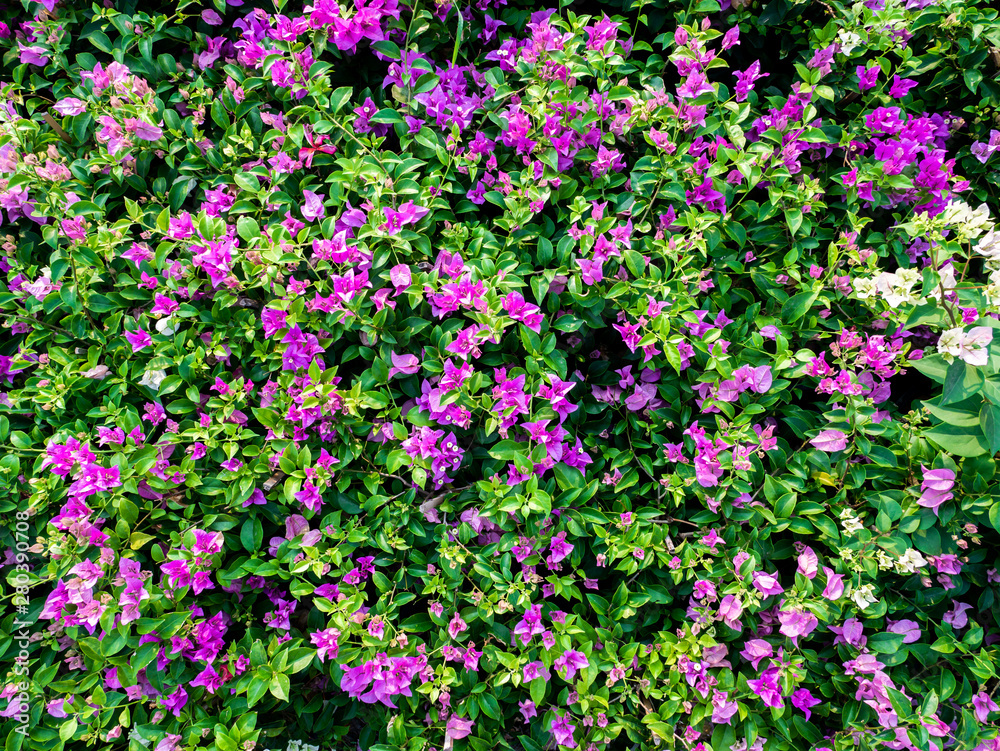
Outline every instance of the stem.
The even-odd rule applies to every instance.
[[[935,256],[933,244],[929,249],[929,255],[933,269],[938,276],[938,285],[941,296],[941,304],[949,315],[953,328],[958,326],[956,319],[952,310],[948,305],[945,296],[945,291],[939,267]]]

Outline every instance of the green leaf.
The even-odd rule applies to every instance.
[[[787,323],[792,323],[803,317],[809,310],[820,294],[818,290],[813,290],[800,293],[795,295],[787,300],[782,307],[781,314],[781,319]]]
[[[947,425],[940,425],[928,430],[924,431],[923,435],[944,451],[963,457],[974,457],[989,452],[989,446],[979,427],[973,428],[966,428]]]
[[[237,232],[244,241],[248,242],[260,236],[260,229],[258,224],[253,218],[244,216],[237,219]]]
[[[562,490],[582,488],[586,485],[586,480],[580,470],[560,462],[554,466],[554,472],[558,485]]]
[[[270,683],[269,688],[270,693],[280,700],[287,702],[289,700],[290,684],[289,676],[279,673],[274,675]]]
[[[526,447],[516,441],[510,440],[503,440],[491,447],[489,451],[490,456],[498,460],[511,461],[519,454],[524,453]]]
[[[900,634],[890,633],[878,633],[868,638],[867,646],[872,651],[884,654],[891,654],[896,652],[902,647],[904,636]]]
[[[979,423],[990,450],[990,454],[996,454],[1000,449],[1000,407],[989,402],[985,402],[980,410],[979,419]]]
[[[948,364],[940,354],[934,354],[911,362],[912,367],[938,383],[944,383],[948,368]]]
[[[945,378],[943,389],[939,404],[945,405],[964,400],[980,392],[985,380],[981,371],[977,368],[968,366],[963,360],[955,360],[948,368]]]

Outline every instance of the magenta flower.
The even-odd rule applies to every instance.
[[[807,721],[811,719],[811,707],[821,703],[819,699],[814,698],[809,690],[804,688],[800,688],[793,693],[791,699],[792,704],[803,712]]]
[[[576,748],[578,744],[573,737],[576,726],[570,723],[570,715],[567,711],[563,716],[558,715],[554,718],[550,730],[555,740],[556,744],[570,748]]]
[[[878,77],[881,72],[881,68],[876,63],[866,70],[863,66],[857,66],[856,71],[859,78],[859,91],[864,92],[872,88],[876,85]]]
[[[134,331],[126,331],[124,336],[132,347],[133,354],[146,347],[152,345],[152,340],[150,334],[146,331],[142,329],[138,329]]]
[[[565,668],[566,671],[563,677],[568,682],[572,681],[578,670],[582,670],[589,666],[589,661],[585,654],[574,650],[567,650],[564,654],[554,660],[553,666],[557,672]]]
[[[388,207],[383,208],[386,222],[378,228],[391,234],[397,234],[404,226],[418,222],[420,219],[429,213],[429,209],[416,205],[411,200],[401,205],[398,211]]]
[[[460,614],[456,611],[448,627],[448,632],[452,639],[456,639],[460,633],[468,628],[467,623],[462,618]]]
[[[392,366],[389,370],[388,377],[390,380],[396,373],[402,373],[405,375],[411,375],[417,373],[420,368],[420,362],[416,355],[409,354],[397,355],[394,351],[390,353]]]

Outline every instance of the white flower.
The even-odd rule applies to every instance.
[[[937,344],[938,352],[942,354],[943,358],[949,363],[953,361],[954,357],[959,356],[962,350],[962,345],[964,336],[964,332],[962,328],[958,327],[946,331],[941,335]]]
[[[846,534],[851,535],[865,528],[860,519],[853,513],[851,509],[844,509],[840,516]]]
[[[976,251],[980,254],[991,260],[996,260],[1000,259],[1000,236],[994,228],[979,240]]]
[[[166,377],[166,370],[151,370],[145,372],[143,378],[139,381],[139,385],[146,386],[157,392],[161,384]]]
[[[171,316],[166,318],[161,319],[156,322],[155,327],[159,333],[169,336],[173,335],[177,330],[176,321],[175,317]]]
[[[880,550],[876,552],[876,559],[879,570],[891,570],[894,566],[894,562],[884,551]]]
[[[860,609],[864,610],[867,607],[877,602],[878,598],[874,596],[874,590],[873,586],[869,584],[865,584],[858,587],[853,588],[850,597]]]
[[[920,552],[910,547],[896,563],[897,572],[902,573],[911,574],[928,565],[928,561],[924,558]]]
[[[853,50],[862,44],[862,40],[861,36],[853,32],[842,30],[838,35],[838,39],[841,48],[841,52],[846,55],[850,55]]]
[[[863,300],[867,299],[873,296],[877,289],[875,280],[862,277],[857,277],[851,281],[858,299]]]
[[[953,200],[946,208],[942,215],[943,222],[953,228],[960,239],[968,240],[979,236],[993,227],[989,214],[989,209],[985,203],[974,209],[963,201]]]

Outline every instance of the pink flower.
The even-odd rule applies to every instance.
[[[754,572],[753,577],[753,584],[755,588],[765,596],[778,595],[784,592],[778,580],[774,575],[763,572]]]
[[[76,98],[68,97],[60,100],[53,107],[58,113],[64,116],[70,116],[82,114],[86,111],[86,104],[81,100]]]
[[[726,595],[720,603],[718,611],[719,616],[728,627],[738,631],[742,631],[742,624],[739,620],[743,612],[743,606],[739,597],[732,595]]]
[[[464,738],[471,734],[472,729],[475,723],[471,720],[464,719],[454,713],[449,719],[446,728],[446,738],[457,740]]]
[[[973,696],[972,702],[974,706],[974,712],[977,720],[981,723],[986,723],[990,712],[1000,711],[1000,708],[985,691],[981,691]]]
[[[919,624],[914,621],[905,619],[898,621],[887,620],[886,632],[904,635],[903,644],[913,643],[919,641],[921,637],[921,630]]]
[[[931,509],[937,517],[939,507],[945,502],[955,497],[950,491],[954,487],[956,476],[954,471],[947,468],[929,470],[922,464],[923,476],[921,487],[922,493],[916,505]]]
[[[308,190],[303,190],[304,204],[301,209],[302,216],[308,221],[315,221],[325,216],[325,208],[323,204],[323,196],[312,191]]]
[[[781,624],[780,633],[791,638],[796,647],[798,645],[798,638],[801,636],[807,636],[814,631],[818,624],[818,619],[812,613],[805,611],[794,610],[792,611],[778,611],[778,618]]]
[[[798,557],[798,565],[797,572],[811,580],[817,575],[818,569],[818,558],[814,551],[809,547],[805,547]]]
[[[833,429],[829,429],[821,432],[809,441],[813,446],[822,451],[833,452],[844,450],[847,444],[847,439],[846,434],[839,430]]]
[[[452,639],[456,639],[460,633],[468,628],[467,623],[462,618],[458,612],[456,612],[448,627],[448,632]]]
[[[842,597],[844,593],[843,575],[835,573],[834,570],[824,566],[823,571],[827,578],[827,584],[822,594],[822,596],[831,601],[835,601]]]

